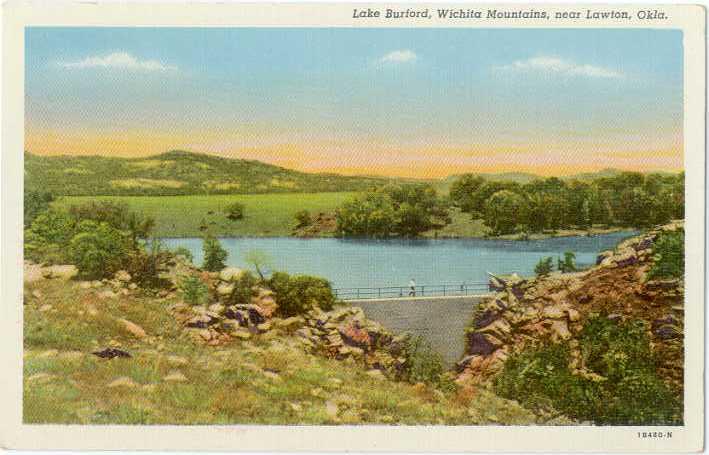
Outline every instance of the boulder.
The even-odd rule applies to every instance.
[[[143,328],[136,324],[126,319],[120,318],[118,321],[124,329],[137,338],[143,338],[147,336],[147,334]]]
[[[495,345],[486,338],[484,334],[477,332],[471,332],[467,334],[468,342],[468,346],[467,353],[472,356],[473,355],[487,355],[491,353],[495,350]]]
[[[178,371],[171,371],[164,377],[163,378],[164,381],[169,382],[185,382],[188,380],[186,376],[182,373]]]
[[[550,329],[552,337],[552,340],[556,342],[568,340],[572,337],[572,335],[568,328],[566,321],[560,320],[556,320],[552,322]]]
[[[106,386],[109,388],[115,388],[119,387],[132,388],[136,387],[137,385],[131,378],[127,377],[120,377],[116,379],[115,379]]]
[[[123,270],[118,270],[114,275],[114,279],[120,282],[126,283],[131,281],[131,276],[127,271]]]
[[[218,273],[218,278],[223,281],[228,282],[235,281],[239,279],[243,273],[243,270],[235,267],[227,267],[223,269]]]
[[[56,278],[64,280],[68,280],[78,275],[78,268],[74,265],[55,265],[44,268],[43,272],[43,276],[48,277],[44,274],[47,273],[49,278]]]
[[[231,283],[222,282],[217,286],[216,290],[217,294],[221,296],[227,296],[231,295],[234,289],[235,285]]]

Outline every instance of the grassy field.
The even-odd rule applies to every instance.
[[[64,197],[55,202],[59,206],[68,206],[92,200],[107,200],[125,202],[133,209],[153,217],[156,222],[155,235],[159,237],[201,237],[200,224],[205,223],[211,232],[218,236],[289,236],[296,224],[294,214],[301,210],[307,210],[313,213],[332,211],[355,194],[348,192],[330,192],[328,193],[283,193],[248,195],[167,196],[124,196]],[[239,202],[245,205],[244,219],[233,221],[227,218],[224,208],[234,202]]]
[[[24,379],[23,422],[28,423],[80,424],[338,424],[378,423],[383,424],[541,424],[536,416],[513,401],[503,399],[484,389],[461,389],[444,393],[430,387],[370,377],[361,365],[306,354],[296,337],[291,335],[262,336],[217,347],[198,344],[185,335],[168,309],[178,298],[158,299],[136,295],[101,298],[94,289],[83,289],[76,283],[53,280],[40,280],[25,286],[24,325]],[[110,345],[128,351],[132,358],[100,359],[90,353]],[[137,339],[119,324],[120,317],[127,319],[143,328],[147,335]]]

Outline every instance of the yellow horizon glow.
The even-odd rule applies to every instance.
[[[525,147],[493,146],[480,146],[468,148],[434,147],[416,148],[401,146],[383,147],[377,144],[338,144],[335,148],[330,144],[311,143],[303,145],[289,143],[255,146],[243,141],[244,147],[231,146],[216,148],[205,145],[218,139],[218,132],[157,134],[153,132],[135,131],[109,135],[89,132],[68,135],[64,132],[46,130],[28,132],[25,139],[25,151],[39,155],[94,155],[133,158],[147,157],[176,149],[230,158],[255,160],[303,172],[333,173],[351,175],[436,179],[464,173],[493,173],[522,172],[545,176],[563,176],[612,168],[622,170],[646,172],[661,171],[677,172],[683,170],[683,150],[681,142],[664,148],[659,144],[646,144],[651,147],[636,150],[627,148],[611,152],[609,145],[600,150],[569,143],[569,152],[557,143],[546,145],[535,143]]]

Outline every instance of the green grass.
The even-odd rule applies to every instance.
[[[536,416],[515,402],[503,399],[484,389],[441,392],[429,387],[375,378],[368,375],[361,365],[311,355],[304,352],[295,336],[283,334],[215,347],[196,344],[185,335],[167,310],[175,299],[157,300],[137,295],[103,299],[96,297],[94,290],[81,288],[75,283],[42,280],[26,286],[24,312],[25,330],[23,422],[30,424],[256,424],[538,424]],[[110,345],[129,351],[133,358],[99,359],[90,352]],[[137,340],[113,321],[118,318],[126,318],[146,329],[147,337]],[[169,382],[162,378],[177,370],[188,379],[184,382]],[[133,386],[107,387],[118,378],[130,378]],[[171,360],[180,355],[185,364]],[[327,412],[335,404],[337,413]]]
[[[92,200],[109,200],[127,203],[131,208],[154,218],[156,222],[154,234],[159,237],[200,237],[202,233],[199,228],[204,220],[209,228],[210,232],[217,236],[290,236],[296,224],[295,215],[298,211],[307,210],[312,213],[331,212],[355,194],[350,192],[332,192],[328,193],[281,193],[246,195],[151,196],[131,196],[61,197],[54,205],[66,207]],[[245,205],[244,219],[233,221],[228,219],[224,209],[235,201]]]

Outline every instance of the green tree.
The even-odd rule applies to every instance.
[[[68,246],[68,255],[71,262],[76,265],[82,277],[92,279],[107,277],[119,270],[125,262],[132,248],[129,237],[122,231],[116,229],[107,223],[90,220],[84,220],[77,226],[77,234],[73,236]]]
[[[225,261],[226,261],[228,254],[226,250],[222,247],[217,238],[210,234],[207,234],[203,240],[203,249],[204,257],[203,268],[208,271],[220,271],[226,267]]]
[[[208,286],[198,277],[191,275],[182,280],[179,284],[179,288],[182,293],[184,301],[191,305],[201,305],[207,303],[208,293]]]
[[[553,261],[552,257],[548,257],[544,258],[541,258],[534,268],[534,271],[537,276],[545,276],[550,274],[553,270]]]
[[[253,265],[262,282],[266,279],[264,273],[266,269],[272,269],[273,259],[269,254],[264,251],[256,249],[248,250],[244,257],[245,261],[250,264]]]
[[[520,224],[520,214],[526,212],[526,206],[524,198],[518,194],[508,190],[501,190],[492,195],[485,205],[484,218],[485,225],[489,227],[494,235],[500,235],[513,233],[517,225]]]
[[[475,210],[473,196],[485,182],[485,179],[479,176],[472,174],[464,174],[453,182],[449,191],[451,201],[464,212],[470,212]]]
[[[577,270],[575,261],[576,255],[571,251],[564,252],[564,257],[563,261],[559,258],[557,262],[557,269],[563,273],[568,273],[573,272]]]

